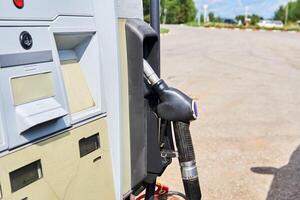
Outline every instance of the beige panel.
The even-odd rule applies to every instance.
[[[55,92],[54,91],[54,87],[52,73],[48,72],[50,73],[45,73],[33,75],[14,78],[11,79],[11,84],[14,101],[14,105],[18,105],[49,97],[54,96]]]
[[[105,118],[83,126],[66,133],[16,152],[1,158],[0,161],[0,181],[3,195],[3,199],[21,200],[26,197],[30,200],[98,200],[100,199],[111,200],[115,199],[111,160],[108,143],[108,138]],[[43,172],[43,178],[11,194],[11,190],[8,173],[25,165],[40,159]],[[81,158],[80,157],[78,143],[80,139],[88,137],[97,133],[100,133],[100,138],[101,148]],[[100,155],[101,159],[95,161]]]
[[[77,61],[66,61],[68,62],[63,62],[61,66],[68,99],[69,104],[71,113],[76,113],[95,106],[95,103],[91,94],[80,65]]]
[[[122,154],[123,162],[123,194],[124,194],[128,193],[131,189],[131,165],[130,142],[130,137],[129,114],[129,108],[128,85],[128,79],[127,58],[126,35],[125,30],[125,26],[126,20],[124,19],[119,19],[119,42],[120,50],[119,54],[121,59],[121,79],[122,105],[122,109],[123,113],[122,118],[122,125],[123,135],[122,133],[123,139],[122,137],[123,145],[123,156]]]

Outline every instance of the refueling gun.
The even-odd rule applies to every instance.
[[[159,102],[156,109],[157,114],[161,119],[173,122],[174,128],[175,139],[178,152],[178,156],[181,169],[181,174],[185,191],[186,199],[191,200],[201,200],[201,193],[197,170],[193,145],[190,131],[189,126],[191,121],[196,120],[198,116],[197,105],[195,101],[180,91],[174,88],[169,87],[164,80],[160,79],[146,60],[143,60],[144,74],[145,78],[151,86],[151,89],[158,97]]]

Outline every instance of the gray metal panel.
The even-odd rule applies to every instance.
[[[11,79],[18,77],[24,77],[32,75],[45,73],[52,72],[55,96],[51,97],[65,110],[68,110],[65,100],[65,96],[63,92],[63,89],[60,84],[63,80],[59,78],[58,73],[58,69],[52,61],[48,63],[42,63],[26,66],[21,66],[2,68],[0,75],[1,102],[4,108],[4,117],[3,121],[5,121],[5,132],[8,136],[9,150],[14,148],[33,141],[47,135],[53,134],[58,131],[65,129],[71,125],[69,115],[57,118],[56,120],[52,120],[51,115],[53,114],[49,114],[49,119],[37,123],[36,126],[32,126],[27,130],[21,133],[19,132],[18,125],[18,116],[20,116],[17,110],[18,106],[14,105],[14,99],[12,94]],[[42,109],[47,105],[42,104],[41,106],[39,100],[35,100],[29,103],[36,102],[35,106],[32,107],[38,115],[37,107],[40,105]],[[19,106],[28,105],[30,104],[25,103]],[[32,88],[24,88],[24,90],[29,90]],[[48,109],[43,112],[47,113]]]
[[[101,69],[102,74],[101,79],[103,95],[102,96],[108,114],[107,116],[111,155],[112,157],[112,163],[114,175],[114,181],[117,200],[122,199],[122,177],[123,179],[122,170],[122,158],[121,141],[122,137],[121,120],[122,112],[121,104],[120,75],[120,71],[118,51],[118,37],[116,9],[115,0],[94,0],[95,17],[96,27],[99,37],[99,47],[101,59],[101,63],[103,63],[103,67]]]
[[[54,59],[59,66],[62,61],[75,60],[79,63],[84,76],[87,83],[95,104],[93,107],[72,114],[72,123],[75,124],[97,115],[103,114],[106,110],[102,102],[103,90],[102,86],[103,84],[101,75],[102,75],[101,71],[103,67],[102,59],[104,58],[100,54],[99,43],[99,39],[98,35],[95,30],[95,27],[91,30],[83,25],[80,29],[68,28],[69,27],[61,28],[51,27],[49,31],[52,31],[54,35],[56,47],[58,51],[54,51]],[[72,20],[77,22],[77,19]]]
[[[71,32],[96,31],[99,35],[93,38],[96,40],[92,47],[96,47],[99,51],[94,51],[94,55],[98,57],[101,64],[100,71],[101,78],[94,81],[101,82],[100,86],[100,90],[104,92],[100,94],[101,102],[101,110],[108,112],[107,118],[110,146],[112,161],[116,199],[121,199],[122,178],[121,163],[121,142],[122,134],[120,117],[122,111],[120,101],[120,93],[119,86],[120,83],[118,59],[118,38],[116,20],[116,1],[108,0],[42,0],[25,0],[25,7],[20,10],[15,8],[11,0],[1,2],[0,13],[0,27],[10,27],[11,33],[3,32],[3,29],[0,29],[0,35],[1,41],[0,54],[5,54],[25,52],[21,49],[17,49],[19,46],[18,40],[7,41],[6,35],[14,35],[17,39],[19,35],[19,28],[11,28],[14,27],[21,27],[26,30],[24,27],[38,27],[34,36],[32,37],[36,38],[40,35],[37,30],[41,30],[40,26],[46,26],[50,27],[49,32],[52,38],[53,32]],[[59,56],[55,54],[56,46],[55,41],[48,38],[40,38],[44,41],[35,41],[35,44],[39,43],[44,45],[43,50],[54,50],[53,58],[55,65],[59,66]],[[37,50],[34,45],[31,51],[41,51],[41,49]],[[58,75],[59,79],[62,80],[62,74]],[[64,83],[58,83],[62,88]]]
[[[68,107],[65,93],[59,66],[53,62],[52,53],[55,50],[51,44],[52,38],[49,33],[49,29],[45,27],[0,27],[0,36],[2,45],[0,47],[0,65],[2,65],[0,76],[1,105],[3,108],[2,116],[2,121],[4,128],[4,132],[7,136],[9,148],[11,149],[24,144],[54,133],[70,126],[70,116],[64,114],[57,116],[57,120],[53,120],[57,114],[55,111],[50,109],[41,113],[41,115],[38,115],[39,111],[34,111],[35,120],[30,122],[29,130],[20,131],[20,123],[31,121],[25,118],[32,115],[30,109],[26,108],[26,112],[20,106],[15,104],[12,92],[11,79],[18,77],[24,77],[30,75],[52,72],[54,93],[53,100],[59,104],[66,114],[67,113]],[[24,50],[20,44],[19,40],[19,36],[22,31],[27,31],[31,34],[34,44],[30,50]],[[25,102],[22,106],[35,102],[35,105],[40,105],[49,108],[45,104],[41,104],[40,99],[36,99],[29,103]],[[30,91],[32,88],[24,88],[24,91]],[[31,106],[37,110],[37,107]],[[20,120],[20,115],[23,120],[25,121]],[[43,123],[47,121],[50,123]],[[43,99],[44,101],[48,96]]]
[[[23,53],[38,52],[47,51],[51,50],[51,39],[48,28],[46,27],[0,27],[0,55],[15,54]],[[23,32],[26,31],[31,35],[33,42],[32,48],[29,50],[25,50],[21,45],[20,40],[20,36],[22,32]]]
[[[25,65],[38,63],[47,62],[53,62],[52,51],[48,50],[50,51],[31,52],[25,53],[8,54],[4,55],[0,55],[0,67],[5,67],[21,65]]]
[[[143,9],[142,0],[119,0],[117,1],[117,5],[118,17],[121,18],[136,18],[143,19]]]
[[[61,16],[93,16],[92,0],[24,0],[24,7],[21,9],[19,9],[14,5],[13,0],[7,0],[5,1],[1,1],[0,12],[0,20],[46,20],[53,21],[56,17]]]
[[[84,32],[80,33],[76,32],[74,33],[57,33],[55,34],[55,38],[58,50],[74,49],[77,45],[81,44],[82,42],[88,38],[90,38],[96,33],[86,33]]]

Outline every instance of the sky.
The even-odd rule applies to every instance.
[[[265,18],[271,18],[274,16],[274,12],[281,6],[279,5],[287,4],[285,3],[289,0],[193,0],[196,2],[196,6],[198,10],[202,13],[203,13],[203,5],[207,4],[208,6],[208,10],[213,12],[218,16],[226,18],[233,18],[237,15],[246,13],[245,12],[245,7],[248,6],[249,14],[257,14],[264,17]]]

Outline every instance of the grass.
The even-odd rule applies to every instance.
[[[244,29],[261,30],[268,30],[273,31],[271,30],[286,31],[293,31],[300,32],[300,27],[297,25],[293,24],[289,24],[289,25],[282,28],[265,28],[253,25],[247,26],[240,25],[236,25],[220,23],[214,23],[200,24],[200,25],[196,22],[190,22],[186,23],[187,26],[198,27],[203,27],[208,28],[212,27],[219,28],[236,29],[236,28],[240,29]]]
[[[197,27],[202,26],[197,23],[199,22],[193,21],[191,22],[186,23],[186,25],[194,27]]]
[[[163,34],[169,33],[169,29],[165,28],[160,28],[160,33]]]

